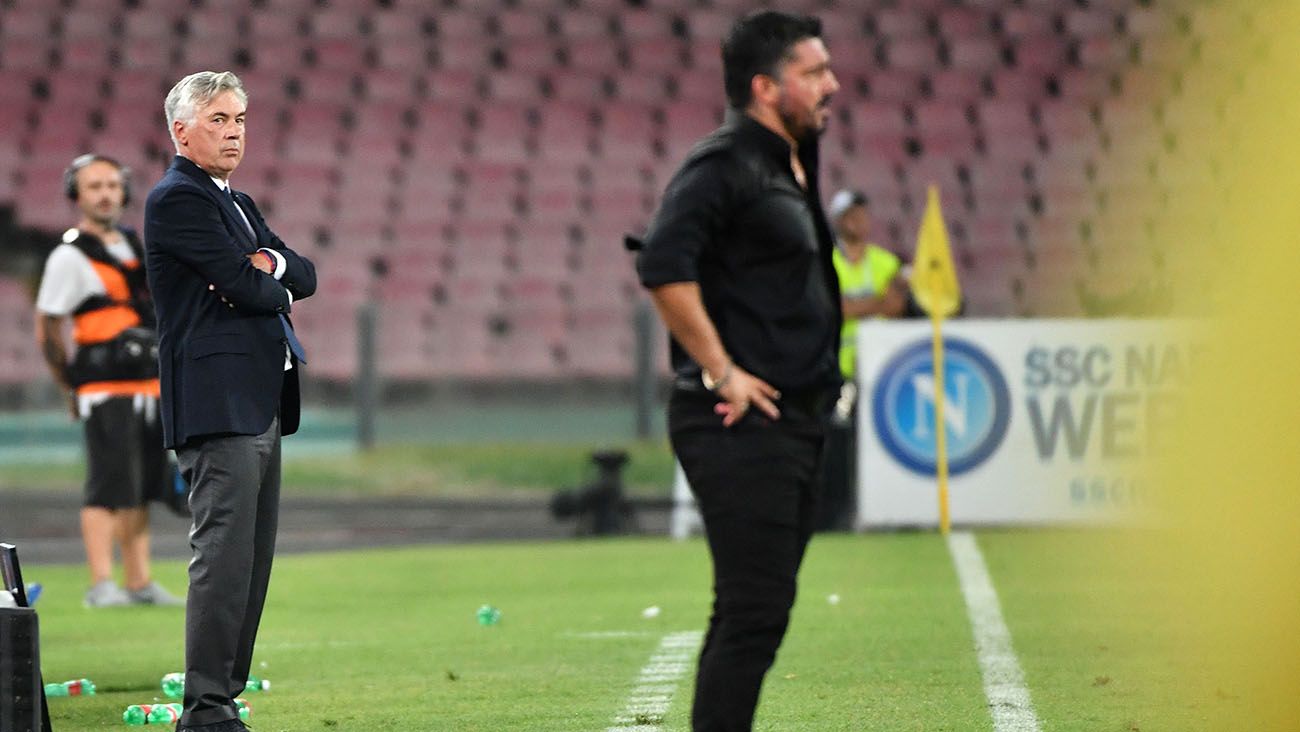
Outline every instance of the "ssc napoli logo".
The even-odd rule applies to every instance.
[[[1010,413],[1009,391],[1005,379],[992,360],[973,344],[962,339],[945,338],[945,392],[944,411],[950,475],[959,475],[980,465],[999,447],[1007,431]],[[926,340],[904,348],[885,365],[874,390],[872,409],[875,428],[885,449],[903,465],[916,473],[933,476],[937,473],[934,410],[935,391],[932,344]]]

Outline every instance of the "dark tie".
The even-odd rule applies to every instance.
[[[251,223],[233,195],[232,189],[228,186],[223,189],[227,198],[230,202],[237,214],[245,229],[256,244],[257,237],[251,226]]]
[[[282,314],[278,314],[280,319],[288,347],[296,360],[301,363],[307,363],[304,350],[287,318]],[[226,196],[234,207],[252,238],[256,241],[256,235],[252,230],[250,222],[234,197],[231,189],[228,185],[224,190]]]
[[[304,350],[296,336],[287,318],[281,313],[279,317],[283,327],[289,348],[297,361],[301,363],[307,363]]]

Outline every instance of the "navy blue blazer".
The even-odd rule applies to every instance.
[[[186,158],[178,155],[146,200],[144,232],[147,274],[158,318],[162,418],[166,448],[180,447],[195,437],[222,434],[261,435],[279,411],[282,434],[293,434],[299,425],[299,364],[285,372],[286,337],[280,316],[289,314],[292,303],[312,295],[317,287],[314,264],[291,250],[270,230],[250,196],[234,191],[257,237],[251,238],[239,212],[206,172]],[[246,256],[261,247],[277,250],[287,261],[281,281],[254,268]]]

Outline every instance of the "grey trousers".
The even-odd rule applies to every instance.
[[[233,699],[243,691],[250,671],[255,639],[267,592],[276,539],[281,473],[280,427],[278,416],[263,435],[212,436],[192,441],[176,451],[181,473],[191,486],[190,507],[194,518],[189,538],[193,553],[190,563],[185,632],[186,671],[184,705],[180,727],[206,725],[238,717]]]

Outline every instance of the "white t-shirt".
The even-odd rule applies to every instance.
[[[89,258],[77,247],[71,243],[62,243],[54,248],[46,262],[36,302],[37,310],[47,315],[68,316],[88,297],[107,294],[102,280],[96,272]],[[77,396],[79,416],[83,419],[87,418],[93,408],[114,396],[110,393],[81,390]],[[124,237],[105,246],[109,254],[125,265],[136,261],[135,253]],[[145,413],[152,419],[156,409],[154,398],[139,394],[133,396],[136,411]],[[74,229],[64,234],[64,242],[74,241]]]
[[[91,261],[79,248],[70,243],[63,243],[55,247],[46,262],[36,302],[36,309],[48,315],[68,316],[88,297],[107,294],[102,280],[93,268]],[[129,264],[136,261],[135,252],[123,237],[117,242],[105,245],[108,253],[124,264]]]

